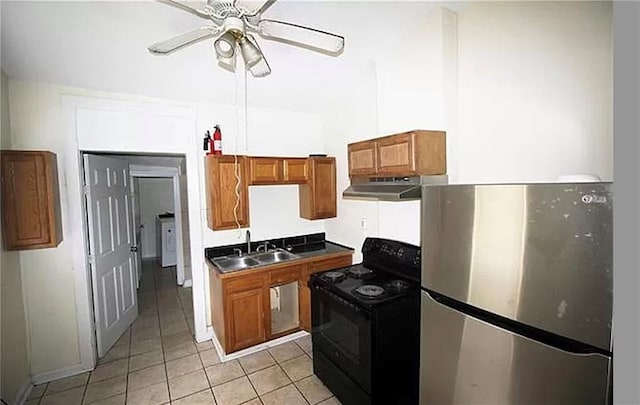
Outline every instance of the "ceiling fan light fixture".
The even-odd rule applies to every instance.
[[[219,59],[222,58],[233,58],[235,55],[236,38],[231,31],[227,31],[227,32],[219,37],[214,43],[214,48]]]
[[[255,65],[263,59],[262,53],[257,46],[252,43],[245,35],[237,40],[246,65],[250,67]]]

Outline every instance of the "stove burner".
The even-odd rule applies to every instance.
[[[364,278],[368,276],[372,276],[374,272],[373,271],[373,270],[362,267],[353,267],[355,268],[350,268],[348,271],[349,275],[355,278]]]
[[[403,291],[409,288],[409,283],[405,281],[401,280],[394,280],[386,284],[386,287],[394,291],[398,292]]]
[[[321,278],[327,281],[334,282],[338,282],[343,280],[347,276],[343,273],[334,271],[331,271],[321,274]]]
[[[354,290],[354,292],[366,298],[375,298],[379,297],[385,293],[384,288],[376,285],[362,285]]]

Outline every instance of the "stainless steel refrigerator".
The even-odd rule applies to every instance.
[[[422,270],[420,397],[422,404],[601,404],[611,403],[612,381],[612,196],[611,183],[551,183],[547,184],[461,185],[425,186],[422,190]]]

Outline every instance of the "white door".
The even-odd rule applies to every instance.
[[[132,204],[130,198],[130,182],[128,162],[124,160],[93,155],[85,154],[84,158],[89,232],[89,244],[92,276],[93,296],[98,357],[103,357],[110,348],[133,322],[138,315],[134,256],[132,252],[133,236]]]

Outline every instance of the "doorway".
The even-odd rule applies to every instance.
[[[92,297],[97,357],[103,357],[135,320],[144,308],[137,306],[143,273],[143,260],[164,272],[163,279],[178,287],[191,287],[190,251],[188,226],[187,175],[184,155],[166,155],[99,153],[83,152],[87,225],[85,236],[89,252],[88,261],[91,265]],[[106,261],[101,259],[103,251],[108,252],[111,245],[120,247],[117,260]],[[127,305],[126,316],[119,316],[125,306],[121,301],[121,297],[130,296],[133,290],[133,301]],[[117,202],[111,194],[115,190],[118,185],[118,192],[125,193],[126,197],[119,196]],[[116,263],[127,263],[126,267]],[[97,202],[98,194],[102,200]]]

